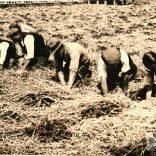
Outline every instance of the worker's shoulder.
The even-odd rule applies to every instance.
[[[34,40],[34,35],[30,33],[26,34],[25,33],[24,40],[25,41],[32,42],[30,41]]]
[[[3,48],[8,48],[10,44],[10,43],[4,40],[0,42],[0,47]]]
[[[122,60],[123,59],[129,57],[129,55],[125,50],[121,49],[120,50]]]

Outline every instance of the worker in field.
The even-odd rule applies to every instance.
[[[0,68],[1,70],[5,68],[12,67],[16,61],[16,50],[14,44],[11,42],[6,40],[0,39]]]
[[[56,75],[61,83],[62,85],[67,86],[70,88],[72,87],[75,81],[78,77],[82,78],[82,79],[87,76],[91,76],[91,71],[89,70],[90,60],[89,58],[87,49],[86,49],[81,45],[75,42],[63,43],[60,42],[60,41],[53,39],[52,39],[47,42],[47,46],[51,52],[49,59],[50,60],[54,60],[55,62],[56,71]]]
[[[12,28],[9,30],[8,37],[12,39],[15,44],[19,43],[22,48],[20,50],[21,50],[20,54],[22,55],[18,55],[18,58],[22,58],[23,60],[21,64],[20,65],[20,70],[17,71],[18,74],[20,74],[24,72],[27,68],[35,64],[37,60],[38,57],[43,57],[48,58],[49,54],[47,53],[45,43],[43,37],[37,33],[34,33],[22,32],[21,29],[17,28]],[[16,53],[19,54],[19,52]],[[20,49],[16,49],[18,50]]]
[[[144,87],[146,95],[145,94],[146,98],[146,99],[150,99],[152,95],[152,90],[155,95],[156,91],[154,87],[154,78],[156,74],[156,53],[151,51],[152,52],[148,52],[144,54],[143,58],[143,62],[146,72],[145,79],[145,83]]]
[[[21,22],[20,20],[16,20],[12,22],[9,26],[9,30],[14,29],[15,28],[20,29],[21,32],[26,33],[37,33],[37,30],[32,27],[31,26]],[[23,54],[24,56],[22,46],[20,42],[15,42],[15,46],[17,50],[15,51],[17,51],[17,55],[22,58]],[[21,60],[21,63],[23,59],[18,59]]]
[[[103,48],[105,49],[101,51],[98,61],[98,71],[100,82],[99,87],[101,90],[101,94],[104,95],[109,91],[111,91],[118,85],[120,85],[123,91],[127,96],[128,92],[128,84],[131,79],[134,78],[137,71],[137,67],[136,66],[133,62],[131,58],[126,52],[119,48],[114,46],[109,46],[111,47]]]

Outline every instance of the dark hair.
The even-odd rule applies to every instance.
[[[20,27],[17,21],[14,22],[9,25],[9,29],[16,28],[20,29]]]
[[[143,63],[147,69],[151,69],[156,62],[156,53],[151,51],[146,53],[145,53],[143,57]]]

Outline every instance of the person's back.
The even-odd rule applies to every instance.
[[[67,42],[69,43],[64,43],[65,49],[66,49],[65,51],[65,55],[67,55],[69,57],[70,61],[70,66],[69,68],[74,71],[77,71],[78,70],[78,66],[88,61],[89,59],[89,57],[87,49],[85,48],[81,45],[75,42]]]
[[[69,54],[69,56],[72,52],[74,55],[80,54],[78,55],[84,55],[88,56],[88,52],[87,52],[86,48],[83,47],[83,46],[76,42],[68,42],[63,44],[66,46],[67,50],[67,51]]]
[[[106,94],[109,90],[113,90],[116,86],[116,84],[120,84],[125,94],[127,94],[128,88],[128,84],[129,80],[133,78],[135,76],[137,69],[129,55],[124,51],[122,49],[111,46],[112,47],[108,47],[103,50],[99,57],[98,63],[98,67],[99,79],[101,84],[100,89],[101,87],[101,92],[102,94]]]
[[[48,46],[52,51],[51,55],[50,53],[50,58],[54,58],[55,62],[56,72],[56,74],[61,82],[62,85],[66,85],[65,76],[66,75],[68,76],[68,80],[67,84],[70,89],[74,83],[75,80],[77,75],[79,74],[79,70],[81,69],[81,73],[85,73],[91,72],[89,69],[90,62],[90,58],[89,60],[87,49],[86,49],[81,45],[75,42],[65,43],[61,43],[60,41],[54,40],[49,40]],[[66,63],[64,66],[64,62]],[[83,74],[85,75],[87,74]],[[84,77],[86,76],[82,76]],[[55,57],[52,57],[53,56]]]

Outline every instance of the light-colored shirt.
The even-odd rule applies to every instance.
[[[34,51],[35,51],[34,47],[35,49],[34,44],[35,40],[33,35],[26,35],[22,43],[21,41],[21,43],[24,47],[25,45],[26,50],[25,59],[30,60],[28,59],[33,59],[34,57]]]
[[[89,59],[87,49],[86,49],[81,45],[75,42],[70,42],[68,43],[64,43],[65,49],[64,54],[56,54],[57,57],[55,57],[56,66],[56,70],[59,71],[63,68],[63,61],[65,62],[69,62],[70,60],[70,64],[69,69],[72,71],[77,72],[78,70],[79,64],[84,62],[84,63],[88,61]]]
[[[128,55],[125,51],[121,50],[120,49],[121,56],[120,61],[122,65],[121,70],[122,73],[126,73],[127,72],[130,70],[130,66],[129,57]],[[107,76],[107,66],[103,60],[100,54],[99,56],[98,65],[98,70],[97,68],[98,72],[99,79],[101,77],[106,78]]]
[[[31,33],[29,32],[33,33],[36,33],[37,31],[37,30],[28,25],[21,23],[17,24],[19,25],[22,32],[24,32]]]
[[[24,54],[23,50],[22,45],[19,44],[21,43],[16,42],[15,44],[16,52],[18,56],[24,56]]]
[[[100,54],[98,61],[98,68],[97,66],[98,73],[98,77],[101,78],[101,77],[106,78],[107,77],[106,66],[105,62],[103,61],[101,56]]]
[[[9,43],[7,42],[1,42],[0,45],[0,64],[3,65],[6,59],[7,53],[9,47]]]
[[[122,65],[121,72],[124,73],[125,73],[130,70],[130,64],[128,55],[125,51],[121,50],[120,49],[121,57],[121,61]]]

